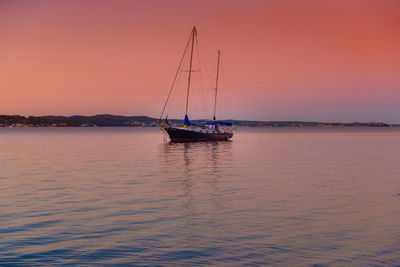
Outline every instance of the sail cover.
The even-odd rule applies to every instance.
[[[185,115],[184,120],[184,125],[189,126],[192,124],[190,122],[187,115]]]

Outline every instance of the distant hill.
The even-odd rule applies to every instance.
[[[362,123],[358,122],[347,123],[339,122],[316,122],[294,121],[255,121],[235,120],[231,120],[232,123],[237,126],[243,126],[256,127],[260,126],[281,127],[383,127],[400,126],[396,124],[389,124],[381,122],[366,122]]]
[[[32,116],[27,117],[16,115],[0,115],[0,127],[17,126],[48,127],[89,127],[93,126],[106,127],[155,127],[159,125],[159,120],[157,119],[146,116],[123,116],[107,114],[100,114],[93,116],[83,116],[79,115],[73,116],[42,116],[38,117]],[[377,122],[362,123],[358,122],[349,123],[333,122],[335,123],[317,122],[289,121],[260,121],[238,120],[226,120],[232,122],[234,126],[257,127],[263,126],[276,127],[399,127],[400,125]],[[183,120],[170,119],[169,122],[182,124]],[[193,120],[192,123],[201,124],[205,122],[205,120]]]
[[[59,127],[78,127],[82,125],[78,122],[72,119],[63,120],[55,118],[53,119],[42,117],[31,116],[27,117],[18,115],[0,115],[0,127],[11,126],[21,126],[44,127],[52,127],[50,126]]]
[[[53,120],[71,121],[70,120],[76,121],[83,125],[92,126],[108,127],[113,126],[123,127],[136,126],[157,126],[159,120],[145,116],[122,116],[107,114],[101,114],[93,116],[81,116],[79,115],[67,117],[65,116],[43,116],[42,118]]]

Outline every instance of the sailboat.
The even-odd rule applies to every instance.
[[[184,142],[207,141],[227,141],[233,137],[232,124],[233,123],[215,120],[216,119],[218,84],[219,79],[220,57],[220,50],[218,50],[218,56],[215,88],[214,101],[213,116],[212,120],[207,121],[202,124],[196,124],[191,122],[188,116],[189,96],[191,85],[191,77],[193,70],[193,53],[195,46],[197,35],[197,30],[195,25],[192,30],[183,56],[181,60],[176,74],[160,117],[161,124],[161,128],[169,137],[172,142]],[[183,122],[183,125],[174,125],[168,121],[168,115],[166,115],[165,120],[161,121],[163,115],[176,79],[180,70],[183,60],[188,49],[189,44],[191,44],[189,69],[188,74],[186,95],[185,114]]]

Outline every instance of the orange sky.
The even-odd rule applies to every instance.
[[[219,117],[239,119],[330,121],[373,121],[400,122],[400,31],[400,1],[353,1],[271,1],[265,0],[231,1],[227,0],[175,1],[4,1],[0,2],[0,114],[45,115],[61,115],[110,113],[114,114],[159,116],[183,49],[193,25],[198,25],[200,44],[204,43],[213,54],[213,48],[221,48],[223,55],[223,82],[219,97]],[[213,60],[209,58],[208,72],[214,72]]]

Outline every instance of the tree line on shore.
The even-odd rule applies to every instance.
[[[17,115],[0,115],[0,127],[19,127],[25,126],[36,127],[95,127],[93,126],[105,127],[109,126],[116,127],[154,127],[159,126],[159,120],[157,119],[145,116],[121,116],[106,114],[90,116],[26,116],[28,117]],[[331,123],[323,122],[284,121],[258,121],[236,120],[228,120],[236,126],[253,127],[259,127],[263,126],[272,127],[387,127],[400,126],[396,124],[389,124],[381,122],[371,122],[363,123],[357,122],[349,123],[335,122]],[[170,123],[182,123],[182,120],[169,119]],[[200,123],[205,122],[205,120],[199,120],[196,122]]]

